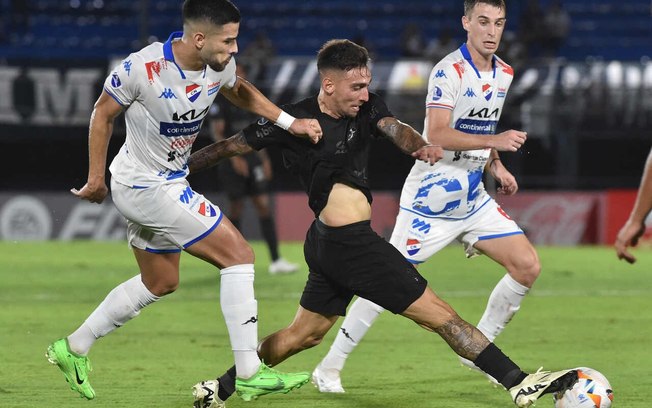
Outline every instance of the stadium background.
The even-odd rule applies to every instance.
[[[615,1],[564,0],[563,6],[570,16],[570,31],[559,47],[552,49],[545,29],[532,41],[533,24],[526,22],[527,1],[508,1],[508,28],[499,54],[515,67],[516,74],[499,127],[528,130],[528,143],[516,154],[502,154],[503,161],[519,180],[521,191],[517,196],[500,202],[530,232],[536,244],[609,243],[630,207],[650,145],[652,107],[652,5],[649,0]],[[111,239],[123,237],[122,221],[110,204],[95,206],[75,201],[66,191],[83,185],[87,171],[87,127],[92,105],[109,70],[125,56],[152,41],[164,41],[171,31],[180,30],[180,0],[48,0],[26,1],[0,0],[0,149],[5,172],[0,181],[0,239],[84,238]],[[364,42],[374,54],[374,90],[384,96],[397,116],[421,130],[428,72],[435,62],[424,55],[409,55],[403,50],[409,26],[422,36],[424,46],[448,31],[457,46],[465,39],[459,20],[462,13],[462,0],[420,1],[357,0],[303,1],[237,1],[243,15],[239,44],[242,55],[235,58],[255,68],[253,82],[279,104],[316,92],[318,85],[312,61],[318,47],[327,39],[345,37]],[[396,153],[388,142],[374,145],[370,180],[376,195],[374,227],[386,234],[392,225],[398,191],[412,161]],[[278,152],[273,151],[280,239],[302,239],[305,218],[310,218],[296,180],[283,170]],[[193,188],[223,200],[211,172],[192,177]],[[124,138],[124,125],[118,120],[108,155],[116,153]],[[256,53],[258,41],[264,37],[273,45],[273,56]],[[256,223],[245,225],[245,235],[257,238]],[[552,0],[541,0],[541,21]],[[208,137],[199,138],[197,148],[209,142]],[[299,217],[303,222],[282,222]]]

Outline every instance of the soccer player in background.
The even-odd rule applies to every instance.
[[[507,272],[492,291],[485,311],[477,327],[491,342],[499,335],[518,310],[523,299],[541,272],[536,251],[516,223],[504,212],[484,189],[482,178],[485,170],[500,183],[499,193],[510,195],[516,193],[518,186],[514,176],[503,166],[493,141],[500,139],[508,151],[515,151],[527,140],[524,132],[511,130],[495,135],[496,126],[501,115],[505,98],[513,77],[513,69],[495,55],[505,26],[506,7],[503,0],[465,0],[462,24],[468,35],[466,43],[437,63],[431,72],[425,104],[424,137],[429,143],[442,146],[445,151],[443,159],[432,166],[416,161],[404,184],[400,199],[400,208],[390,241],[411,264],[419,265],[455,240],[462,243],[468,258],[483,253],[505,268]],[[362,297],[353,303],[329,352],[313,371],[313,381],[322,392],[344,392],[339,375],[346,360],[384,308]],[[462,364],[478,369],[471,361],[460,356]]]
[[[245,197],[250,197],[256,210],[261,231],[269,251],[271,260],[268,270],[270,274],[284,274],[296,272],[299,266],[286,260],[280,256],[275,221],[271,208],[270,185],[272,178],[272,166],[270,158],[265,150],[240,156],[235,156],[220,165],[218,171],[218,178],[220,186],[227,194],[229,201],[228,217],[233,225],[240,231]],[[228,102],[225,98],[218,96],[209,111],[210,134],[214,141],[222,140],[248,125],[255,117],[250,113],[237,108]],[[236,74],[241,78],[246,79],[245,69],[241,63],[236,68]]]
[[[220,305],[225,318],[236,363],[239,393],[265,393],[271,380],[278,390],[289,391],[309,381],[309,373],[283,374],[262,364],[257,354],[257,304],[254,294],[254,255],[250,246],[217,207],[190,187],[186,179],[188,173],[187,160],[202,123],[217,93],[221,92],[233,104],[261,115],[294,135],[306,135],[315,143],[322,133],[316,121],[293,118],[271,102],[251,84],[235,75],[240,12],[229,0],[186,0],[183,4],[183,32],[174,32],[164,44],[156,42],[129,56],[109,75],[91,117],[89,135],[89,170],[87,183],[80,190],[72,189],[73,193],[81,199],[100,204],[108,194],[105,178],[107,149],[115,118],[124,110],[126,123],[126,141],[110,165],[112,199],[117,208],[128,221],[127,235],[139,268],[139,274],[114,288],[78,329],[65,338],[56,341],[47,348],[48,360],[59,367],[72,389],[89,400],[96,396],[87,376],[91,368],[87,354],[97,339],[110,333],[138,315],[141,309],[176,290],[179,282],[180,252],[184,251],[220,269]]]
[[[315,218],[307,233],[303,249],[310,273],[295,318],[289,326],[265,338],[258,347],[262,360],[274,366],[295,354],[317,345],[346,309],[354,295],[366,298],[386,309],[409,318],[422,327],[440,335],[458,355],[470,360],[508,389],[515,404],[520,407],[530,406],[543,394],[566,389],[577,380],[577,370],[526,374],[477,329],[460,318],[454,310],[428,287],[426,281],[396,248],[375,233],[370,226],[372,196],[368,184],[368,159],[372,140],[381,137],[389,138],[400,150],[431,166],[445,155],[441,147],[428,143],[412,128],[396,119],[379,96],[368,91],[372,78],[367,50],[347,40],[330,40],[322,47],[317,56],[317,66],[321,82],[320,94],[284,107],[290,114],[317,118],[325,135],[317,145],[296,138],[264,121],[258,121],[226,140],[212,144],[191,155],[188,165],[192,174],[215,164],[222,159],[275,145],[280,146],[287,168],[300,178]],[[233,367],[216,380],[203,381],[194,386],[195,406],[205,408],[224,407],[224,401],[233,393],[237,383]],[[488,147],[510,151],[520,147],[524,137],[511,138],[504,135],[486,135],[484,141]]]
[[[635,202],[627,221],[618,232],[615,244],[615,248],[619,259],[623,259],[631,264],[636,263],[636,257],[628,251],[628,248],[637,245],[639,239],[644,233],[646,229],[645,221],[647,217],[652,210],[652,149],[648,155]]]

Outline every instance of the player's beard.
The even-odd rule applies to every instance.
[[[210,61],[208,63],[209,67],[215,71],[220,72],[224,70],[230,61],[230,56],[227,60],[222,63],[216,60]]]

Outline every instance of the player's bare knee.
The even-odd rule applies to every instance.
[[[252,247],[244,241],[242,245],[238,245],[234,248],[232,248],[231,254],[233,264],[253,264],[255,260],[255,256]]]
[[[164,280],[160,280],[152,284],[151,287],[147,287],[150,292],[154,295],[160,297],[167,295],[174,292],[178,288],[179,284],[179,280],[169,279]]]
[[[508,271],[514,280],[523,285],[531,288],[532,286],[540,274],[541,270],[541,265],[537,255],[534,251],[533,253],[522,256],[515,264],[508,268]]]

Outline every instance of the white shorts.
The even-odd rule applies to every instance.
[[[464,246],[467,257],[471,257],[480,254],[473,246],[478,240],[485,240],[524,233],[516,223],[500,208],[494,200],[490,199],[482,208],[472,215],[465,219],[457,220],[424,217],[404,209],[400,208],[390,241],[412,264],[419,264],[424,262],[434,254],[455,240],[461,242]]]
[[[112,199],[117,209],[127,220],[127,237],[130,244],[134,247],[155,253],[168,253],[179,252],[208,235],[219,225],[223,215],[220,209],[202,195],[192,190],[186,180],[143,188],[132,188],[119,183],[111,179],[111,186]]]

